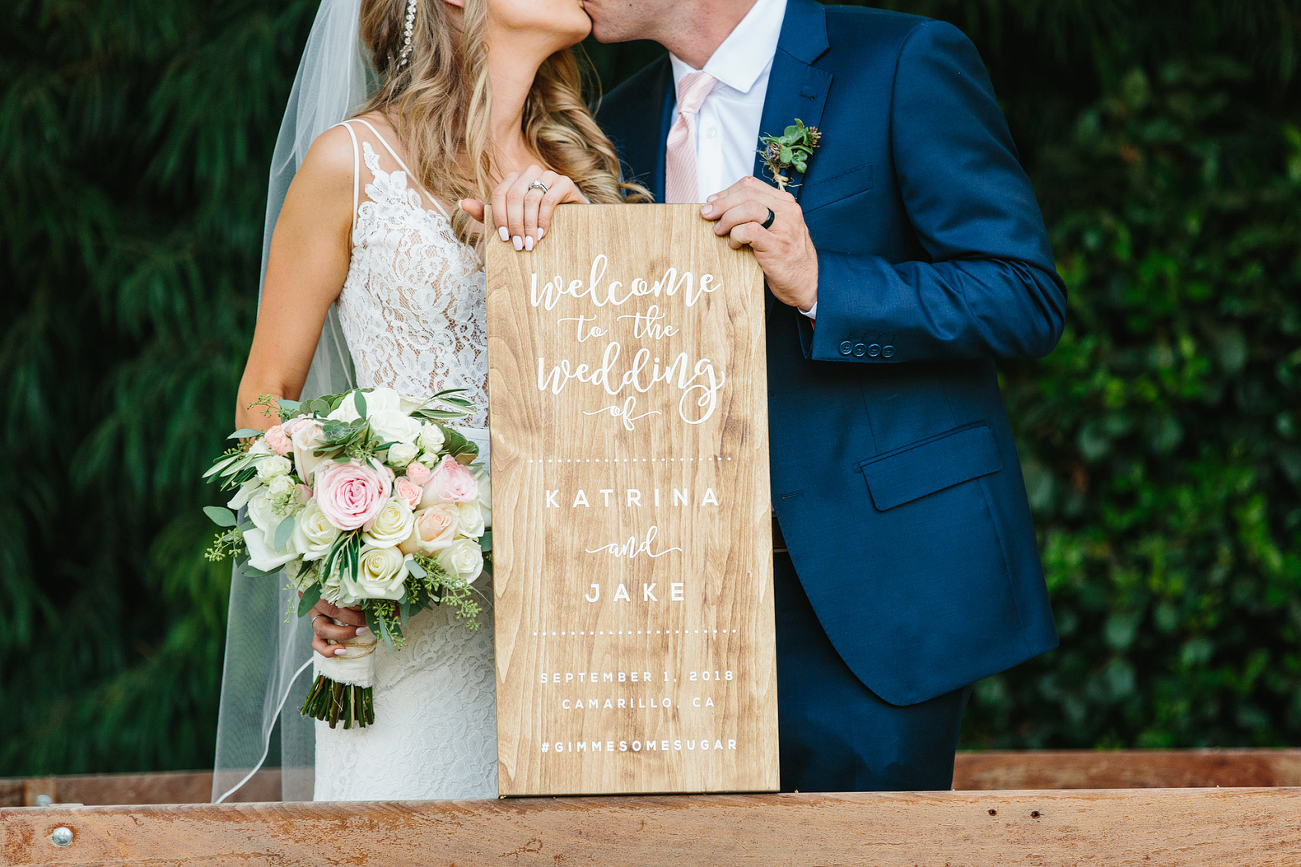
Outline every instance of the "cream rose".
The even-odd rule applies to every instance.
[[[395,412],[368,413],[368,420],[373,431],[381,442],[392,442],[400,446],[410,449],[406,462],[415,458],[419,451],[415,443],[420,434],[420,422],[399,411]]]
[[[441,428],[433,422],[426,422],[421,427],[419,437],[419,445],[424,451],[435,455],[445,445],[445,436]]]
[[[323,559],[341,532],[328,521],[315,499],[311,499],[307,504],[303,511],[297,518],[290,544],[304,557],[309,560]]]
[[[268,481],[276,477],[289,474],[293,470],[293,465],[287,458],[276,455],[272,455],[261,460],[256,465],[257,476],[264,481]]]
[[[419,455],[419,450],[413,443],[399,442],[388,449],[386,461],[392,467],[402,469],[412,462]]]
[[[482,511],[485,527],[492,528],[491,483],[491,476],[487,468],[482,468],[476,474],[479,489],[478,502]]]
[[[359,599],[378,599],[399,600],[404,594],[404,582],[409,573],[407,556],[394,547],[372,547],[367,545],[362,547],[355,579],[345,574],[342,579],[343,588],[350,595]]]
[[[355,605],[361,600],[349,594],[345,587],[337,566],[328,576],[321,581],[322,591],[322,599],[331,604],[341,607],[350,607]]]
[[[377,547],[393,547],[406,540],[411,533],[414,522],[414,516],[410,505],[399,497],[393,497],[382,507],[367,530],[362,535],[362,540],[369,545]]]
[[[448,575],[472,583],[482,573],[483,563],[482,552],[478,542],[467,539],[458,539],[438,554],[438,561]]]
[[[300,420],[294,425],[290,438],[293,445],[293,459],[301,479],[309,482],[314,471],[323,459],[313,453],[315,448],[322,440],[322,425],[318,420]]]
[[[459,525],[459,511],[455,504],[443,503],[417,511],[414,516],[414,524],[410,535],[399,547],[405,554],[433,554],[442,550],[452,543]]]
[[[298,553],[291,544],[287,543],[284,549],[277,551],[271,547],[272,540],[268,540],[268,535],[261,529],[255,527],[244,530],[243,539],[248,548],[250,565],[259,570],[266,572],[273,572],[288,563],[298,558]]]
[[[482,535],[486,529],[483,512],[478,502],[457,504],[459,519],[458,534],[476,539]]]
[[[275,513],[268,490],[264,487],[259,487],[247,500],[247,513],[249,518],[256,527],[265,534],[273,534],[284,516]]]

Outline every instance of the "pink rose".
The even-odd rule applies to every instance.
[[[289,436],[282,425],[276,425],[266,430],[264,435],[267,443],[275,454],[281,456],[286,456],[293,450],[293,444]]]
[[[292,445],[293,457],[300,478],[306,481],[310,481],[312,473],[323,458],[317,456],[313,453],[316,446],[321,442],[322,426],[319,421],[301,418],[291,421],[287,427]]]
[[[417,508],[423,496],[423,488],[413,482],[406,476],[397,478],[395,489],[397,497],[407,502],[413,510]]]
[[[406,475],[415,485],[423,487],[430,480],[432,473],[430,469],[424,464],[419,462],[412,462],[406,469]]]
[[[415,519],[411,534],[406,541],[400,543],[399,548],[404,554],[413,554],[417,553],[434,554],[447,548],[454,540],[459,523],[459,511],[456,505],[449,503],[441,503],[415,513]]]
[[[315,498],[321,511],[331,525],[345,532],[361,528],[368,528],[392,495],[392,476],[353,461],[348,463],[325,463],[318,469],[315,481]]]
[[[446,455],[432,472],[430,480],[424,487],[424,495],[420,505],[427,506],[448,502],[457,503],[469,502],[478,498],[478,483],[471,471],[457,462],[452,456]]]

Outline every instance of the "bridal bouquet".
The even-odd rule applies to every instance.
[[[258,403],[279,414],[280,423],[265,431],[242,429],[229,436],[244,442],[222,454],[204,476],[235,492],[227,508],[210,506],[204,510],[221,529],[207,556],[214,560],[233,556],[244,574],[269,578],[284,571],[301,594],[296,613],[303,617],[321,598],[337,606],[362,608],[371,634],[342,643],[345,653],[331,660],[315,655],[317,675],[301,712],[346,728],[374,723],[373,693],[374,653],[379,639],[395,652],[403,644],[402,626],[413,613],[444,603],[474,631],[479,610],[471,584],[481,575],[491,538],[487,475],[475,462],[479,448],[446,422],[469,415],[474,406],[450,389],[419,403],[388,389],[356,390],[300,402],[264,398]],[[235,513],[247,509],[243,522]]]

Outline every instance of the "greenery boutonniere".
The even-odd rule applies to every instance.
[[[792,167],[798,172],[803,173],[807,172],[807,163],[822,136],[817,127],[806,127],[798,117],[794,124],[787,127],[781,136],[761,136],[760,142],[763,147],[759,152],[763,158],[763,162],[780,189],[784,191],[790,180],[784,171]]]

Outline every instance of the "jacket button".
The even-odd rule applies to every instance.
[[[881,353],[881,349],[880,345],[875,343],[867,348],[868,355],[871,357],[876,357]]]
[[[862,343],[858,343],[853,346],[853,356],[862,358],[866,352],[866,346]]]
[[[895,347],[892,345],[887,345],[883,347],[882,352],[883,357],[888,358],[892,357],[895,353]]]
[[[853,350],[853,344],[849,341],[845,341],[840,344],[839,349],[840,353],[844,356],[850,356]]]

